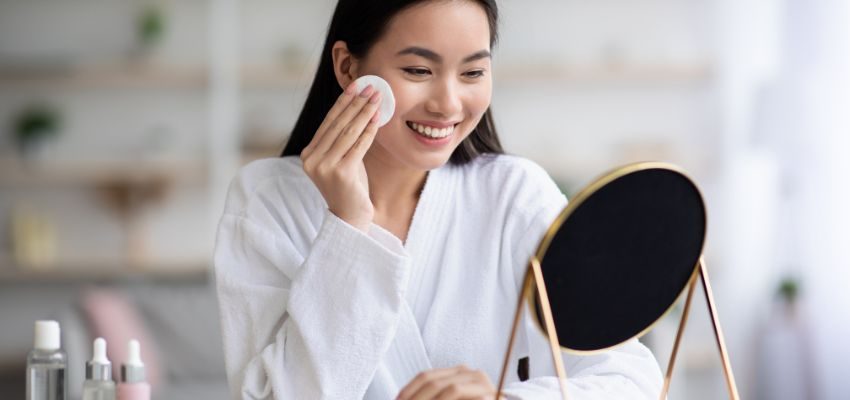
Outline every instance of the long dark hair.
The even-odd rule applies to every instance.
[[[332,47],[337,40],[345,41],[353,57],[363,58],[376,41],[380,39],[392,17],[401,11],[424,0],[340,0],[337,5],[329,27],[327,37],[316,74],[304,105],[281,156],[298,155],[309,143],[328,112],[342,92],[335,75],[332,54]],[[456,164],[465,164],[485,153],[503,153],[490,108],[488,108],[475,129],[457,148],[450,157],[450,162]],[[484,9],[488,17],[490,32],[490,46],[493,47],[497,41],[498,11],[495,0],[476,0]]]

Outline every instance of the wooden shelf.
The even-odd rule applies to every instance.
[[[282,150],[289,138],[286,134],[277,132],[265,133],[260,133],[246,136],[242,138],[242,142],[240,148],[240,153],[244,164],[250,161],[261,158],[279,157]]]
[[[135,186],[146,186],[184,180],[198,181],[204,178],[205,167],[199,162],[171,161],[137,163],[130,161],[114,161],[38,162],[27,164],[18,159],[0,159],[0,186],[38,187],[71,185],[108,186],[122,185]]]
[[[53,265],[37,269],[33,268],[20,268],[10,263],[0,264],[0,283],[28,283],[79,282],[83,283],[105,281],[150,280],[165,281],[191,281],[208,279],[211,271],[209,264],[205,262],[194,262],[166,263],[128,266],[126,262],[117,261],[109,262],[100,260],[91,262],[75,262]]]
[[[207,66],[185,67],[126,64],[122,64],[64,67],[56,67],[6,68],[0,67],[0,89],[19,88],[45,87],[61,89],[94,89],[98,88],[127,89],[160,89],[164,88],[203,89],[209,85],[210,75]],[[315,71],[293,69],[275,65],[241,66],[240,77],[243,88],[257,88],[292,89],[302,86],[310,86]]]
[[[315,74],[315,70],[297,70],[283,66],[267,65],[247,65],[242,67],[241,74],[241,84],[244,89],[295,89],[300,87],[309,88]]]
[[[126,63],[124,64],[109,64],[86,66],[14,68],[0,68],[0,87],[5,89],[19,87],[28,89],[34,86],[64,89],[121,88],[148,89],[173,88],[200,89],[208,87],[209,75],[207,68],[203,66],[195,67],[184,67],[162,66]]]

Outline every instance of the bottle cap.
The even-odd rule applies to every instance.
[[[395,101],[393,93],[389,84],[387,81],[375,75],[365,75],[355,79],[355,90],[358,94],[369,85],[371,84],[375,90],[381,92],[381,102],[379,106],[379,111],[380,113],[378,123],[379,127],[386,125],[394,114],[395,106]]]
[[[60,329],[58,321],[48,320],[35,321],[34,346],[35,349],[44,350],[56,350],[60,348]]]
[[[133,339],[128,342],[128,357],[121,367],[121,378],[122,382],[132,383],[145,381],[145,368],[140,356],[140,346],[137,340]]]
[[[106,355],[106,341],[102,338],[96,338],[93,344],[93,356],[91,360],[86,363],[86,379],[91,380],[111,380],[112,374],[112,366]]]

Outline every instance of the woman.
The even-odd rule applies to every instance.
[[[243,168],[231,186],[217,239],[215,264],[228,375],[234,398],[322,399],[446,399],[493,398],[525,264],[550,223],[567,202],[545,171],[529,161],[503,154],[489,109],[492,90],[490,51],[496,39],[497,11],[494,1],[342,0],[336,7],[312,89],[281,158],[256,161]],[[571,398],[655,398],[660,391],[661,375],[653,355],[635,340],[606,353],[587,357],[565,356]],[[520,334],[506,391],[508,397],[527,398],[560,397],[544,338],[526,320],[525,331]],[[379,96],[371,87],[355,93],[352,82],[361,75],[378,75],[388,81],[396,97],[396,111],[387,125],[377,128]],[[530,357],[531,379],[521,382],[514,372],[520,358]]]

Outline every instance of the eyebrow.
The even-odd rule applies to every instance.
[[[410,54],[419,56],[430,60],[437,63],[442,63],[443,57],[431,50],[425,48],[413,46],[400,51],[395,55],[400,56]],[[463,59],[461,63],[468,63],[479,59],[491,57],[491,53],[487,50],[481,50]]]

